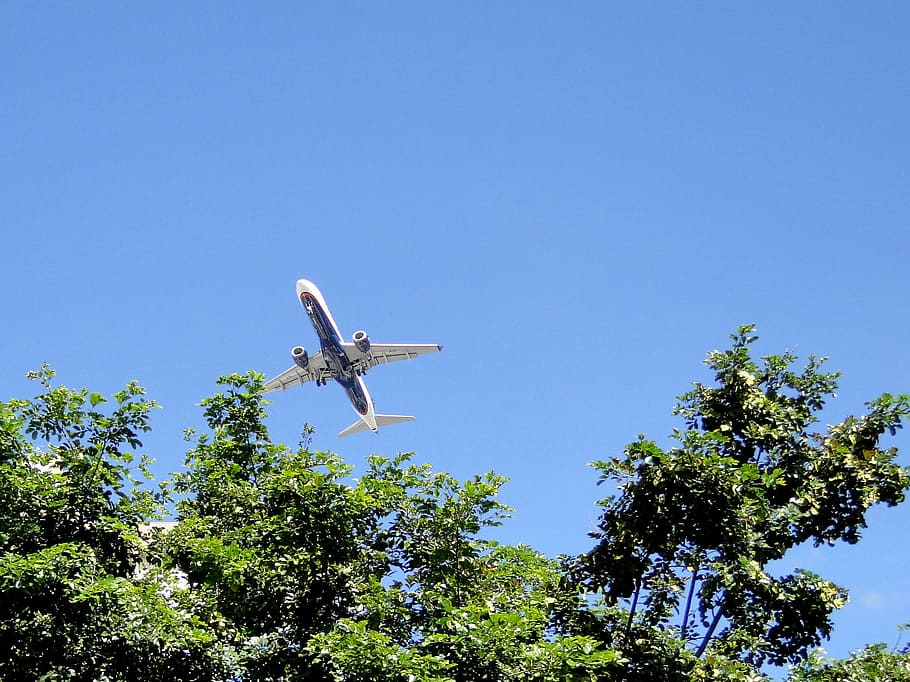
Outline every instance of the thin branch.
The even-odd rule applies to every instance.
[[[693,572],[690,582],[686,604],[682,621],[680,639],[685,641],[688,628],[689,618],[692,603],[699,574],[699,568],[696,568]]]
[[[718,607],[713,620],[705,634],[705,635],[698,649],[695,654],[696,658],[700,658],[706,649],[711,638],[723,615],[724,609],[722,604]]]
[[[641,579],[638,578],[631,607],[627,623],[626,629],[626,633],[629,634],[630,633],[634,615],[636,610],[639,598],[642,583]]]

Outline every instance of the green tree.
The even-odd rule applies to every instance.
[[[810,431],[818,412],[835,390],[838,374],[820,371],[824,359],[812,357],[802,369],[794,369],[797,358],[790,353],[752,360],[753,327],[742,327],[734,337],[731,350],[710,352],[706,363],[715,373],[716,385],[699,384],[680,398],[676,411],[687,427],[672,433],[677,445],[666,449],[642,437],[628,446],[622,457],[592,463],[603,481],[616,485],[616,492],[605,498],[593,550],[569,563],[568,569],[582,589],[601,598],[585,619],[574,615],[577,630],[592,633],[630,659],[630,679],[671,679],[672,675],[698,677],[727,666],[732,676],[769,662],[776,665],[802,660],[831,630],[830,614],[845,603],[846,591],[823,578],[801,569],[782,577],[773,575],[769,565],[800,543],[858,542],[868,508],[876,503],[899,504],[910,482],[909,472],[895,463],[896,449],[880,449],[879,442],[885,432],[893,434],[910,411],[910,397],[884,395],[868,403],[868,414],[848,418],[824,432]]]
[[[202,402],[210,433],[189,435],[194,444],[187,458],[187,471],[175,478],[174,489],[180,496],[178,524],[162,541],[171,566],[184,574],[199,603],[208,610],[198,617],[219,622],[237,655],[240,676],[251,679],[378,680],[597,679],[598,672],[615,664],[617,657],[588,636],[557,638],[549,630],[550,614],[561,593],[559,565],[527,547],[504,547],[478,536],[486,528],[498,525],[510,510],[495,499],[505,479],[492,473],[462,481],[411,462],[411,456],[371,457],[363,477],[351,479],[352,468],[335,455],[272,444],[266,428],[260,374],[223,376],[224,391]]]
[[[163,545],[171,566],[182,572],[200,603],[207,609],[200,617],[222,623],[223,632],[237,651],[241,670],[252,679],[329,679],[329,673],[305,647],[310,638],[350,613],[356,602],[355,583],[358,576],[369,571],[370,554],[363,545],[373,513],[368,499],[342,481],[352,470],[335,455],[315,453],[271,443],[264,421],[266,415],[261,394],[261,376],[253,373],[246,376],[232,375],[218,380],[227,390],[202,402],[210,434],[187,434],[194,444],[187,457],[187,472],[175,476],[174,489],[182,497],[178,505],[178,525],[164,537]]]
[[[114,395],[114,409],[102,411],[108,401],[101,394],[52,386],[54,372],[47,367],[29,374],[45,391],[34,400],[15,400],[0,404],[0,653],[0,679],[154,679],[162,676],[199,679],[218,676],[224,667],[215,635],[172,597],[176,582],[171,575],[148,564],[148,544],[138,530],[161,511],[161,497],[140,485],[134,474],[147,474],[147,460],[133,461],[140,435],[148,430],[149,412],[156,406],[134,382]]]
[[[733,337],[732,349],[708,355],[717,385],[696,384],[677,404],[686,429],[674,432],[675,447],[663,448],[641,436],[618,458],[594,463],[603,482],[618,486],[604,501],[593,550],[581,556],[554,561],[525,545],[499,545],[490,535],[512,512],[498,497],[507,479],[493,472],[459,480],[405,455],[369,457],[360,476],[336,454],[310,451],[305,440],[294,449],[270,441],[259,373],[221,377],[221,391],[201,402],[207,429],[187,432],[186,468],[157,493],[148,483],[148,460],[136,456],[155,406],[133,382],[109,400],[97,393],[54,386],[51,369],[30,373],[43,389],[37,398],[0,403],[0,679],[316,680],[322,682],[684,680],[760,680],[762,663],[792,663],[793,682],[906,678],[907,654],[873,646],[842,661],[827,661],[811,651],[831,630],[830,614],[847,598],[844,590],[809,572],[773,576],[772,564],[800,543],[858,542],[869,506],[902,502],[910,477],[879,441],[910,413],[910,397],[884,395],[870,403],[868,413],[819,432],[810,430],[838,378],[813,357],[799,370],[791,353],[752,360],[754,337],[749,326]],[[150,529],[149,523],[174,507],[178,518],[169,531]]]
[[[790,682],[910,682],[910,646],[897,650],[889,650],[884,643],[877,643],[855,652],[845,659],[837,660],[825,657],[819,652],[813,652],[807,659],[791,669]]]
[[[433,472],[429,466],[411,464],[409,454],[391,458],[371,457],[367,473],[357,486],[368,494],[380,512],[372,546],[379,552],[384,564],[361,588],[361,611],[310,645],[331,663],[336,680],[404,680],[413,679],[466,680],[595,680],[620,663],[618,656],[589,637],[567,635],[553,628],[556,604],[577,601],[577,595],[565,585],[556,562],[525,546],[504,546],[479,536],[482,529],[498,525],[511,511],[496,500],[504,478],[492,473],[461,482],[444,473]]]

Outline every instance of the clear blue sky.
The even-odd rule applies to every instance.
[[[295,445],[304,420],[318,427],[314,444],[360,464],[367,454],[407,451],[463,478],[492,468],[512,478],[502,495],[518,511],[497,536],[505,542],[525,542],[551,555],[589,549],[601,490],[586,462],[615,455],[641,431],[661,441],[677,423],[670,414],[676,396],[707,376],[701,360],[741,323],[758,323],[761,351],[828,355],[845,378],[824,418],[837,422],[883,391],[910,392],[907,263],[910,238],[910,5],[903,3],[475,3],[59,3],[4,3],[0,14],[0,211],[3,239],[0,399],[33,394],[23,374],[49,360],[63,383],[111,392],[136,377],[163,406],[146,445],[162,473],[180,468],[185,451],[181,430],[202,424],[198,401],[213,392],[218,375],[255,369],[271,376],[288,367],[290,346],[317,340],[293,293],[296,278],[307,277],[320,285],[345,336],[365,328],[375,341],[444,343],[444,353],[370,373],[369,385],[380,412],[417,414],[418,421],[339,441],[334,435],[355,418],[340,389],[309,386],[274,396],[270,423],[274,438]],[[854,596],[828,649],[839,656],[869,641],[894,641],[896,624],[910,620],[908,508],[876,511],[860,546],[799,552],[793,561],[848,586]],[[890,440],[910,462],[910,436]]]

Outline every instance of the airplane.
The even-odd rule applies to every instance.
[[[313,325],[320,340],[320,351],[310,356],[303,346],[296,346],[290,350],[294,365],[264,384],[262,393],[285,389],[312,381],[318,386],[325,385],[330,378],[342,386],[359,418],[357,422],[341,431],[338,436],[343,437],[369,429],[376,433],[379,427],[414,420],[415,416],[376,414],[373,402],[362,377],[370,369],[378,365],[414,358],[420,355],[443,350],[441,344],[373,344],[365,331],[355,331],[351,343],[345,343],[322,294],[314,283],[302,278],[296,284],[297,296]]]

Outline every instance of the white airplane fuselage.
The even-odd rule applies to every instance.
[[[321,293],[315,284],[305,279],[299,279],[296,286],[297,294],[299,300],[312,323],[320,341],[321,351],[327,365],[332,371],[334,380],[344,389],[355,411],[372,431],[378,431],[373,401],[359,372],[355,371],[344,348],[341,334]]]

